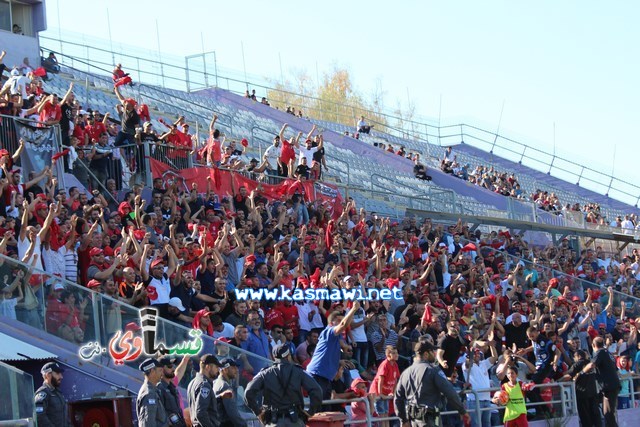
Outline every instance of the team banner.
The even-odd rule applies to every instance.
[[[22,152],[20,157],[22,168],[27,171],[42,171],[47,166],[51,166],[52,155],[57,150],[56,135],[54,127],[38,127],[16,120],[14,122],[17,138],[25,140],[25,148]]]
[[[270,200],[284,200],[295,194],[301,194],[307,202],[317,201],[326,204],[335,219],[342,214],[342,204],[343,200],[341,194],[334,185],[311,181],[300,182],[292,179],[287,179],[276,185],[260,183],[241,174],[215,168],[201,167],[176,170],[164,163],[154,159],[149,158],[153,179],[162,178],[166,186],[177,181],[179,190],[189,191],[193,183],[197,184],[199,192],[203,192],[207,185],[207,178],[211,176],[211,185],[217,195],[221,198],[226,196],[231,197],[234,193],[234,189],[238,189],[242,186],[246,187],[248,192],[256,189],[260,186],[259,193]]]

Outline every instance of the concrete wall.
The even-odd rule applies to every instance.
[[[40,61],[39,42],[37,38],[33,37],[18,35],[5,31],[0,31],[0,49],[4,49],[7,53],[7,54],[3,62],[10,70],[13,66],[18,66],[22,64],[25,57],[29,58],[29,62],[32,68],[36,68],[40,66]]]

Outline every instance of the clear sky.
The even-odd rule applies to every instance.
[[[552,152],[554,148],[559,155],[610,173],[615,163],[614,175],[629,181],[637,180],[639,89],[640,68],[638,51],[640,3],[634,1],[598,2],[589,0],[520,2],[506,1],[323,1],[231,1],[197,0],[168,1],[96,0],[47,0],[48,28],[61,28],[109,40],[108,9],[113,40],[157,51],[156,20],[163,53],[183,56],[215,49],[219,66],[243,74],[242,45],[248,74],[279,79],[281,70],[304,69],[315,79],[317,66],[320,75],[335,64],[348,68],[359,91],[366,95],[381,87],[386,105],[392,108],[411,97],[420,115],[441,120],[442,124],[468,123],[496,131],[503,106],[501,133]]]

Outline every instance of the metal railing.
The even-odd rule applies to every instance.
[[[0,421],[0,426],[4,425],[9,426],[33,426],[35,417],[34,392],[34,384],[32,376],[10,365],[0,362],[0,383],[3,384],[3,405],[0,405]]]
[[[0,115],[0,145],[12,155],[17,151],[21,139],[25,141],[25,148],[17,163],[21,166],[21,177],[23,181],[29,181],[29,172],[41,172],[46,166],[51,166],[51,164],[47,164],[45,153],[55,154],[61,152],[61,134],[59,125],[48,125],[38,120],[29,119],[5,115]],[[58,189],[65,188],[64,175],[64,166],[62,161],[56,163],[55,167],[52,171],[54,175],[58,178]],[[23,165],[21,161],[27,155],[29,163],[35,162],[33,164]],[[52,146],[43,146],[48,143]]]
[[[219,75],[216,58],[214,57],[214,66],[207,69],[205,58],[203,70],[190,70],[188,66],[188,56],[186,65],[170,64],[166,56],[163,62],[160,57],[151,59],[114,52],[110,49],[96,47],[85,42],[70,41],[68,36],[63,40],[46,36],[40,36],[51,45],[59,44],[61,52],[65,50],[74,54],[69,57],[82,56],[91,62],[108,68],[113,67],[116,55],[126,59],[125,68],[129,67],[137,76],[138,82],[143,80],[145,75],[161,81],[163,87],[169,79],[171,86],[190,91],[191,73],[202,74],[203,82],[213,81],[226,80],[227,89],[240,93],[250,86],[276,92],[305,101],[299,107],[308,110],[317,104],[320,112],[334,115],[337,121],[355,125],[354,121],[358,114],[383,118],[385,123],[376,123],[384,127],[387,132],[394,133],[399,137],[412,139],[429,144],[436,140],[439,146],[454,143],[465,142],[478,147],[492,155],[497,154],[514,161],[544,172],[566,175],[569,182],[576,182],[579,186],[583,182],[600,188],[596,190],[606,194],[613,192],[620,197],[628,198],[628,203],[637,205],[640,200],[640,186],[603,172],[547,152],[536,147],[472,125],[462,124],[443,126],[435,126],[434,121],[421,117],[414,120],[399,116],[395,113],[378,110],[359,109],[354,106],[327,101],[303,94],[291,92],[265,84],[247,80],[245,72],[245,78],[236,78]],[[100,44],[107,47],[109,43],[103,39]],[[149,66],[142,67],[140,61]],[[213,75],[208,72],[212,69]]]
[[[576,294],[582,303],[586,298],[586,289],[599,289],[601,293],[604,302],[608,302],[608,295],[607,297],[608,288],[604,285],[587,280],[583,278],[571,275],[544,265],[540,263],[535,264],[530,260],[512,255],[504,251],[492,248],[491,251],[502,255],[505,263],[511,263],[516,264],[522,261],[526,266],[535,268],[538,273],[538,282],[543,281],[547,281],[553,278],[567,279],[567,284],[571,287],[571,292]],[[631,308],[636,303],[640,308],[640,299],[613,289],[614,294],[617,299],[616,304],[623,302]],[[461,243],[474,243],[469,240],[461,238]],[[532,282],[531,288],[537,287],[537,283]]]
[[[575,384],[572,380],[568,382],[552,382],[544,384],[536,384],[531,389],[551,389],[553,395],[552,399],[535,402],[526,402],[527,409],[536,408],[540,406],[547,406],[551,405],[553,407],[552,418],[564,418],[577,415],[577,403],[575,389]],[[477,420],[480,420],[482,412],[490,411],[494,411],[500,407],[493,405],[484,408],[480,407],[480,400],[478,397],[479,393],[494,392],[500,390],[497,386],[492,388],[473,390],[475,389],[464,390],[460,393],[467,395],[471,394],[474,395],[474,404],[472,408],[468,403],[468,412],[473,412]],[[458,415],[458,411],[441,411],[440,416],[454,415]],[[553,393],[553,389],[557,389],[557,393]],[[559,411],[555,410],[559,407]]]
[[[26,273],[18,285],[25,296],[23,306],[16,309],[16,320],[65,340],[77,346],[78,352],[85,343],[96,342],[103,348],[108,348],[111,339],[130,322],[140,325],[140,310],[115,297],[92,291],[78,284],[56,276],[48,272],[27,265],[15,259],[0,254],[0,263],[8,264],[14,271],[21,271]],[[218,354],[222,357],[232,357],[247,363],[254,368],[273,364],[270,360],[223,342],[216,342],[213,337],[202,334],[202,352]],[[156,342],[162,342],[169,347],[191,340],[190,329],[163,318],[157,318]],[[52,291],[54,284],[61,284],[66,288],[61,297],[67,298],[72,295],[75,301],[74,308],[80,321],[78,326],[73,326],[67,323],[67,317],[61,319],[62,308],[61,304],[52,304],[54,297]],[[111,367],[116,366],[107,353],[101,353],[91,359],[92,362]],[[191,372],[187,372],[183,380],[186,384],[191,378]],[[128,389],[131,393],[136,394],[137,390]],[[70,299],[61,302],[71,304]]]

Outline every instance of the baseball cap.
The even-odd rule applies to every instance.
[[[93,289],[98,287],[102,285],[102,284],[99,280],[93,279],[87,283],[87,287],[90,289]]]
[[[284,268],[285,267],[289,267],[289,262],[287,261],[281,261],[278,265],[278,269]]]
[[[103,250],[99,248],[95,247],[91,249],[89,253],[91,257],[95,256],[99,256],[99,255],[103,254]]]
[[[181,311],[185,311],[186,310],[182,303],[182,302],[179,297],[174,297],[170,299],[168,303],[169,305],[176,308]]]
[[[165,366],[176,365],[178,361],[178,358],[176,357],[164,357],[158,360],[158,361],[161,366]]]
[[[349,281],[352,277],[351,275],[347,275],[343,278],[343,282],[345,282],[345,283]]]
[[[427,341],[420,341],[422,342],[417,342],[414,346],[414,352],[418,354],[422,354],[423,352],[430,351],[434,351],[437,349],[434,345]]]
[[[289,356],[290,352],[289,347],[286,346],[282,344],[275,346],[272,351],[272,354],[274,358],[279,359],[283,359]]]
[[[65,289],[64,285],[63,285],[60,283],[56,283],[53,288],[54,291],[60,290],[64,290]]]
[[[355,390],[359,384],[363,384],[367,385],[367,381],[361,378],[355,378],[351,383],[350,388],[353,390]]]
[[[230,358],[225,358],[220,361],[220,368],[223,369],[224,369],[235,366],[237,367],[238,365],[236,361],[234,359]]]
[[[200,363],[203,365],[214,364],[220,368],[221,364],[217,358],[214,355],[210,354],[206,354],[201,357],[201,359]]]
[[[41,374],[45,374],[50,372],[63,373],[64,369],[56,362],[47,362],[41,369]]]
[[[141,328],[137,323],[133,322],[128,322],[130,323],[126,324],[125,329],[124,327],[125,332],[129,331],[133,332],[141,330]]]
[[[164,262],[162,258],[157,258],[153,260],[150,265],[150,268],[153,268],[160,264],[164,264],[162,263]]]
[[[150,372],[152,369],[163,366],[158,362],[158,361],[152,358],[149,358],[145,360],[139,365],[139,369],[146,374]]]

